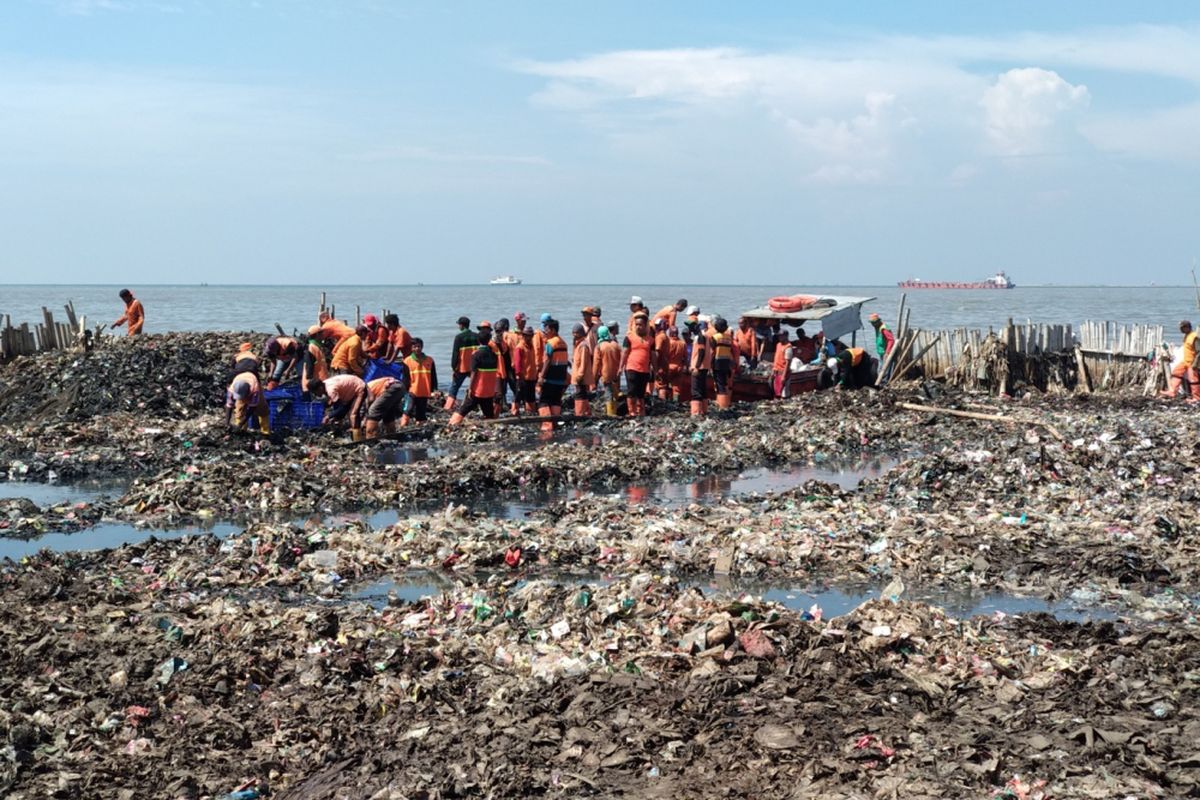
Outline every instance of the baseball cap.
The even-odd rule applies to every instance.
[[[490,322],[486,320],[481,321],[477,327],[477,329],[491,329],[492,326]]]
[[[363,323],[368,326],[372,326],[378,324],[378,318],[373,314],[366,314],[363,319]]]
[[[544,323],[552,319],[552,315],[549,312],[541,313],[540,320],[543,324]]]
[[[585,327],[579,323],[574,324],[572,329],[572,333],[576,335],[583,335],[586,331]]]
[[[640,296],[632,296],[630,302],[631,305],[636,304],[641,304],[644,302]]]
[[[685,310],[685,315],[690,316],[694,315],[698,313],[698,307],[694,305],[688,305]]]
[[[878,313],[871,313],[868,318],[868,320],[873,322],[875,321],[879,321],[880,317]]]

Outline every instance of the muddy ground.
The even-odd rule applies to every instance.
[[[70,530],[85,549],[89,527],[102,520],[161,526],[233,519],[245,532],[1,561],[0,788],[8,797],[219,797],[234,791],[286,798],[606,796],[847,797],[1169,797],[1198,795],[1197,501],[1200,424],[1195,409],[1134,397],[1033,396],[1009,401],[913,385],[881,393],[822,393],[698,421],[666,409],[644,421],[591,421],[545,436],[525,426],[427,427],[387,445],[352,445],[327,431],[253,436],[225,432],[218,409],[224,365],[243,335],[170,335],[83,354],[53,354],[0,366],[0,470],[13,480],[130,478],[128,487],[79,503],[0,500],[0,524],[11,536]],[[774,493],[658,503],[645,487],[773,465],[894,463],[856,487],[810,480]],[[1115,613],[1115,620],[1071,622],[1043,614],[955,619],[933,605],[905,599],[938,588],[1071,599]],[[841,618],[766,603],[738,589],[761,582],[873,585],[880,598]],[[419,568],[436,575],[444,594],[378,607],[353,597],[356,586]],[[469,510],[483,497],[522,497],[538,509],[515,520]],[[1006,417],[997,423],[900,408],[904,401]],[[392,508],[394,523],[374,526],[338,514]],[[700,592],[695,581],[719,584],[724,592]],[[155,388],[134,391],[148,373]]]

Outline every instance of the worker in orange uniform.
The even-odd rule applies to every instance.
[[[459,389],[468,378],[470,373],[473,354],[479,346],[478,334],[470,330],[470,319],[464,316],[457,319],[458,331],[452,345],[452,381],[449,393],[445,402],[445,409],[449,410],[454,407]]]
[[[540,416],[547,417],[561,415],[562,403],[569,377],[570,363],[567,344],[559,335],[559,322],[551,317],[543,325],[546,338],[543,361],[538,380],[538,411]],[[542,423],[541,429],[545,432],[553,431],[553,424],[548,421]]]
[[[321,330],[321,335],[323,339],[334,345],[354,333],[354,329],[342,322],[333,318],[328,312],[323,311],[319,313],[318,324]]]
[[[125,304],[125,310],[122,316],[112,324],[111,328],[115,329],[123,324],[128,324],[127,333],[128,337],[141,334],[144,326],[144,310],[141,301],[136,299],[130,290],[122,289],[118,294]]]
[[[836,355],[827,359],[826,366],[832,374],[833,383],[838,388],[855,389],[873,385],[875,368],[878,362],[867,354],[863,348],[853,347],[842,350]]]
[[[253,414],[257,419],[259,431],[264,435],[270,434],[269,407],[263,395],[258,376],[253,372],[244,372],[235,376],[227,388],[226,399],[227,422],[236,430],[247,431],[249,415]]]
[[[790,368],[792,360],[796,351],[789,343],[789,333],[781,329],[776,335],[776,342],[774,352],[772,368],[772,374],[774,393],[777,398],[784,398],[789,396],[788,388],[790,377]]]
[[[538,360],[534,351],[535,332],[531,326],[525,326],[521,332],[520,339],[513,351],[513,360],[514,372],[517,377],[517,392],[515,405],[519,411],[523,409],[527,414],[537,414],[537,402]]]
[[[387,343],[382,356],[389,364],[404,360],[412,351],[412,346],[413,339],[409,332],[401,325],[396,314],[389,313],[385,315],[384,322],[387,334]]]
[[[648,331],[648,315],[643,311],[634,313],[633,327],[627,334],[623,342],[621,368],[625,375],[629,416],[640,417],[645,415],[645,399],[648,386],[653,377],[654,361],[654,351],[653,340]]]
[[[499,359],[496,351],[491,348],[491,328],[481,325],[477,336],[478,345],[471,358],[467,396],[461,408],[453,413],[449,422],[452,426],[460,424],[475,408],[479,408],[484,417],[490,419],[496,417],[495,401],[497,385],[499,378]]]
[[[330,377],[324,381],[314,380],[309,383],[307,389],[316,398],[328,398],[329,403],[322,421],[322,425],[332,426],[346,419],[352,431],[358,431],[362,409],[367,393],[366,385],[360,377],[352,374],[338,374]]]
[[[732,379],[737,361],[738,355],[727,321],[721,317],[715,317],[712,322],[713,332],[710,337],[712,348],[712,373],[718,407],[724,409],[732,407]]]
[[[631,297],[629,306],[630,310],[626,328],[627,333],[634,330],[634,321],[637,314],[645,314],[649,320],[649,312],[641,297],[636,295]]]
[[[323,381],[329,377],[329,371],[325,353],[321,345],[321,326],[313,325],[308,330],[308,339],[303,358],[303,364],[301,378],[301,384],[306,394],[309,382],[315,379]]]
[[[253,352],[253,344],[250,342],[242,342],[238,351],[232,358],[233,367],[230,373],[230,378],[244,372],[251,372],[258,374],[260,370],[260,361],[258,355]]]
[[[340,340],[334,348],[330,362],[330,369],[336,373],[353,375],[362,378],[364,374],[366,361],[363,341],[370,334],[364,326],[360,326],[350,335]]]
[[[387,354],[389,334],[385,326],[380,323],[378,317],[373,314],[368,314],[363,317],[362,326],[366,328],[367,334],[362,338],[364,354],[368,359],[382,358]]]
[[[599,390],[598,399],[603,399],[606,416],[617,417],[622,351],[622,347],[614,340],[609,326],[600,326],[596,329],[597,337],[597,344],[593,358],[593,372]]]
[[[519,414],[521,409],[520,388],[520,375],[516,363],[516,354],[524,339],[523,334],[525,319],[523,312],[517,312],[514,316],[514,325],[503,332],[502,337],[507,360],[506,366],[507,370],[506,386],[507,391],[511,391],[513,399],[509,409],[511,414],[515,416]]]
[[[759,345],[755,330],[747,318],[741,317],[738,321],[738,328],[734,335],[734,341],[738,348],[741,357],[745,358],[748,366],[752,370],[757,366],[760,356]]]
[[[591,402],[595,386],[593,350],[588,339],[589,332],[583,323],[577,323],[572,328],[573,340],[571,382],[574,389],[574,412],[577,417],[586,417],[591,415]]]
[[[690,415],[695,416],[702,416],[706,414],[708,409],[708,382],[712,364],[712,344],[710,338],[706,332],[700,331],[695,334],[692,344],[689,362],[691,381]]]
[[[427,421],[429,400],[438,386],[435,361],[423,351],[424,342],[420,337],[414,337],[411,341],[411,353],[404,358],[403,364],[409,384],[409,390],[406,403],[406,410],[401,419],[400,426],[406,426],[413,420],[420,422]]]
[[[1191,322],[1185,320],[1180,322],[1179,329],[1184,336],[1183,342],[1182,361],[1172,370],[1168,388],[1159,395],[1164,398],[1175,398],[1182,387],[1189,403],[1200,403],[1200,354],[1198,346],[1198,333],[1193,330]]]
[[[396,424],[401,417],[407,390],[405,381],[389,376],[385,376],[367,382],[367,393],[365,401],[367,405],[365,417],[364,437],[368,439],[377,438],[381,430],[385,433],[393,432]]]
[[[659,320],[665,320],[664,330],[673,326],[677,326],[677,318],[680,313],[684,312],[688,305],[687,299],[679,299],[675,304],[666,306],[654,314],[651,322],[657,329],[657,324]]]
[[[680,337],[678,327],[672,326],[667,329],[666,354],[663,360],[670,393],[668,398],[680,403],[691,403],[691,386],[687,348],[686,344]]]
[[[671,400],[672,386],[667,375],[668,336],[667,331],[669,326],[666,317],[653,320],[650,327],[653,335],[654,347],[654,391],[661,400]]]
[[[266,388],[271,391],[276,388],[290,372],[297,369],[303,358],[304,348],[299,341],[291,337],[281,336],[272,336],[267,339],[264,348],[264,357],[273,364],[269,381]]]

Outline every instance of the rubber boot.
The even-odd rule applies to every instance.
[[[543,406],[538,409],[539,416],[546,417],[551,416],[551,408],[547,406]],[[554,427],[552,422],[542,422],[539,428],[544,432],[552,432]]]
[[[574,400],[574,412],[576,417],[587,417],[591,415],[590,403],[586,400]]]
[[[360,428],[350,428],[351,437],[352,441],[358,442],[363,440],[363,430]]]
[[[452,414],[448,424],[451,426],[456,426],[461,424],[464,418],[462,414],[461,414],[456,411]]]
[[[703,402],[694,400],[690,402],[690,412],[691,416],[703,416]]]
[[[410,420],[409,415],[405,414],[401,418],[399,424],[400,427],[405,427],[410,424]]]
[[[1177,396],[1182,385],[1183,381],[1182,377],[1172,375],[1170,378],[1168,388],[1163,392],[1161,392],[1159,396],[1163,398],[1173,398]]]
[[[717,396],[717,402],[718,408],[724,409],[728,409],[732,407],[732,399],[731,394],[725,393],[727,394],[721,394]]]

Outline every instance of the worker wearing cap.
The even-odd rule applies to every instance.
[[[249,415],[255,415],[259,430],[264,435],[270,434],[269,409],[268,404],[263,396],[259,379],[256,373],[247,371],[236,375],[227,388],[226,399],[226,408],[227,420],[235,430],[247,431]]]
[[[367,333],[363,340],[364,355],[369,359],[383,358],[387,353],[388,333],[386,327],[380,324],[378,317],[373,314],[368,314],[363,317],[362,326],[366,328]]]
[[[405,374],[409,382],[409,391],[406,399],[405,410],[400,422],[401,426],[407,426],[412,419],[421,422],[426,421],[429,401],[437,386],[436,366],[432,357],[423,352],[424,341],[420,338],[415,336],[411,341],[411,352],[403,360]]]
[[[868,319],[876,334],[876,348],[878,356],[881,362],[885,358],[888,352],[893,348],[895,341],[894,335],[877,313],[870,313]]]
[[[571,381],[574,388],[574,412],[577,417],[586,417],[591,415],[591,402],[595,388],[594,353],[588,338],[589,333],[584,324],[578,323],[573,326],[573,343]]]
[[[517,379],[517,392],[514,406],[517,410],[513,413],[518,413],[522,410],[529,414],[538,414],[537,403],[538,360],[534,351],[535,332],[532,327],[527,326],[521,331],[519,340],[513,350],[513,369]]]
[[[718,407],[724,409],[732,407],[732,381],[739,355],[727,322],[724,318],[717,316],[712,321],[713,332],[710,337],[712,348],[712,373]]]
[[[1200,403],[1200,348],[1198,348],[1198,333],[1194,330],[1189,320],[1180,321],[1179,330],[1184,335],[1181,362],[1172,370],[1168,388],[1159,395],[1164,398],[1175,398],[1182,387],[1189,403]]]
[[[479,346],[478,334],[470,330],[470,319],[462,315],[457,321],[459,330],[453,342],[451,359],[452,371],[452,381],[450,391],[446,398],[445,405],[446,410],[453,409],[459,390],[470,374],[472,357]]]
[[[833,381],[836,386],[848,389],[856,389],[872,385],[874,381],[874,371],[877,361],[868,355],[863,348],[853,347],[841,350],[837,355],[827,359],[826,366],[832,373]]]
[[[665,306],[653,315],[651,320],[651,324],[656,326],[659,320],[665,320],[666,324],[663,329],[665,330],[670,327],[677,326],[677,316],[687,308],[689,302],[685,299],[679,299],[672,305]]]
[[[591,306],[586,306],[581,309],[582,323],[589,346],[593,352],[597,344],[596,330],[601,324],[599,307]]]
[[[402,362],[412,351],[412,336],[400,323],[397,315],[393,313],[385,314],[384,321],[386,333],[386,343],[381,357],[389,363]]]
[[[612,335],[608,326],[602,325],[596,329],[597,343],[593,355],[593,373],[597,386],[597,401],[603,401],[606,416],[617,416],[617,405],[619,394],[622,349]]]
[[[459,425],[477,407],[484,417],[490,419],[496,417],[495,399],[499,372],[499,363],[498,354],[491,347],[491,327],[481,325],[477,336],[478,345],[471,357],[467,395],[462,407],[451,415],[449,424],[453,426]]]
[[[363,343],[369,334],[365,326],[359,326],[354,332],[339,341],[333,351],[330,362],[330,369],[336,373],[354,375],[360,378],[364,375],[366,362],[364,347]]]
[[[561,415],[563,398],[569,378],[570,364],[567,343],[559,336],[559,322],[551,317],[543,325],[546,337],[543,359],[538,381],[539,398],[538,403],[538,412],[543,418]],[[541,425],[542,431],[553,431],[553,424],[548,421]]]
[[[313,325],[308,330],[308,340],[304,353],[301,380],[301,384],[307,394],[307,387],[312,379],[323,381],[329,377],[329,371],[324,351],[321,345],[321,329],[319,325]]]
[[[489,321],[484,320],[477,328],[481,346],[485,345],[493,351],[497,358],[497,379],[495,383],[495,414],[498,415],[504,406],[504,394],[508,373],[508,367],[506,363],[505,352],[500,341],[500,336],[507,327],[507,320],[500,320],[504,323],[498,334]],[[485,332],[488,340],[484,342]]]
[[[535,330],[534,339],[534,346],[537,363],[538,374],[540,375],[545,362],[545,345],[548,337],[545,326],[547,322],[553,318],[549,312],[545,312],[540,315],[539,324]]]
[[[267,339],[264,346],[264,358],[273,365],[271,371],[271,376],[266,388],[272,391],[290,373],[300,365],[304,352],[304,348],[298,340],[291,337],[281,336],[272,336]]]
[[[127,336],[135,336],[142,333],[144,325],[144,309],[141,301],[136,299],[130,290],[123,289],[118,293],[125,305],[125,310],[122,316],[112,324],[111,328],[115,329],[123,324],[128,324]]]
[[[345,419],[353,432],[358,430],[361,415],[367,392],[366,383],[359,377],[352,374],[334,375],[323,381],[311,380],[307,388],[315,398],[328,398],[328,404],[321,425],[331,426]]]
[[[653,376],[654,362],[654,341],[648,330],[648,314],[644,311],[638,311],[633,316],[633,326],[623,339],[621,369],[625,375],[629,416],[640,417],[645,415],[645,397],[648,386]]]
[[[626,332],[634,331],[634,319],[637,314],[645,314],[649,321],[649,312],[641,297],[636,295],[631,297],[629,305],[630,310],[630,314],[627,321]]]
[[[685,319],[682,326],[691,331],[693,335],[699,334],[701,330],[698,305],[690,305],[684,310]]]

